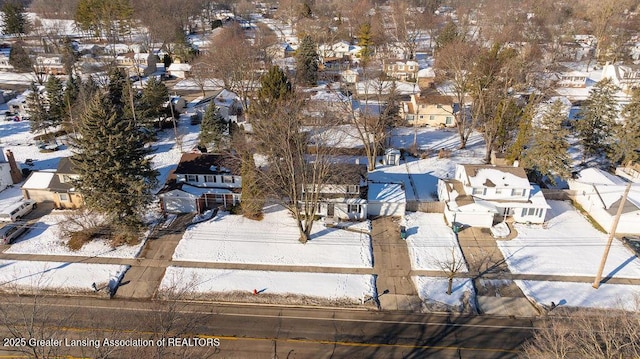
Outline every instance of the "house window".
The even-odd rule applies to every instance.
[[[472,193],[472,195],[484,195],[485,189],[483,188],[473,188]]]
[[[359,213],[360,211],[360,205],[354,204],[348,204],[347,207],[347,212],[350,213]]]
[[[424,115],[419,115],[419,118],[422,119],[424,118]]]
[[[495,194],[498,195],[502,194],[503,190],[502,192],[502,188],[495,188]]]
[[[207,182],[215,182],[215,176],[211,175],[205,175],[204,177],[204,181]]]
[[[449,117],[446,117],[445,123],[448,125],[454,124],[453,123],[453,117],[447,116]]]
[[[347,188],[347,193],[352,194],[358,194],[359,192],[359,186],[357,185],[348,185]]]
[[[187,181],[190,182],[197,182],[198,180],[198,176],[196,175],[186,175]]]
[[[224,196],[225,195],[221,194],[216,193],[215,196],[215,200],[217,203],[221,203],[224,202]]]
[[[223,182],[226,183],[234,183],[234,177],[232,176],[223,176]]]
[[[430,121],[435,121],[435,115],[430,115],[429,118]]]
[[[59,193],[58,196],[61,202],[68,202],[69,200],[69,195],[66,193]]]
[[[514,196],[523,196],[524,192],[524,189],[514,189],[516,188],[512,189],[512,191],[511,195]]]

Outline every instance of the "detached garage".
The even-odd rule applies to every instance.
[[[403,184],[389,183],[369,183],[368,188],[368,214],[370,217],[385,216],[401,217],[405,215],[406,201],[406,196]]]

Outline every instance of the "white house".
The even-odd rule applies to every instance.
[[[445,202],[445,216],[450,223],[456,223],[464,225],[488,228],[492,226],[495,220],[502,220],[511,216],[515,222],[528,223],[543,223],[549,207],[539,187],[530,183],[523,168],[506,166],[480,165],[457,165],[454,179],[439,179],[438,184],[438,194],[439,200]]]
[[[318,216],[341,220],[363,220],[367,218],[368,214],[368,208],[366,195],[367,191],[367,182],[366,178],[367,172],[365,165],[351,164],[334,164],[330,170],[330,177],[324,185],[314,188],[305,188],[305,192],[313,191],[319,193],[319,203],[316,212]]]
[[[12,176],[12,167],[10,163],[5,158],[3,149],[0,146],[0,192],[6,188],[14,183]]]
[[[640,87],[640,68],[634,66],[611,64],[607,64],[603,66],[602,75],[602,79],[609,78],[617,86],[621,88],[625,92],[629,93],[634,89]]]
[[[589,168],[579,172],[577,178],[568,181],[570,189],[576,191],[576,200],[590,215],[595,221],[607,231],[612,230],[612,225],[628,182],[619,177],[596,168]],[[616,229],[616,233],[640,233],[640,184],[633,183],[624,205],[623,210]]]
[[[241,198],[242,179],[238,172],[239,166],[237,162],[229,158],[214,154],[205,154],[187,153],[182,155],[178,166],[168,180],[168,182],[159,194],[162,209],[169,213],[179,213],[202,212],[208,209],[220,206],[226,207],[238,204]]]

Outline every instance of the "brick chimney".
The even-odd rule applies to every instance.
[[[19,167],[18,167],[13,154],[11,150],[6,150],[6,159],[10,166],[10,173],[14,184],[18,183],[22,181],[23,177],[22,173]]]

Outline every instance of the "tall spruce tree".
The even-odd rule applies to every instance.
[[[318,78],[318,55],[316,49],[316,45],[311,36],[307,35],[302,40],[296,54],[296,75],[299,82],[305,85],[315,86]]]
[[[24,41],[20,40],[14,43],[11,49],[9,58],[9,62],[14,68],[18,72],[31,72],[33,69],[33,63],[27,51],[24,47]]]
[[[223,147],[222,144],[224,135],[227,128],[227,124],[220,112],[213,102],[207,107],[207,108],[203,116],[199,138],[200,145],[205,147],[210,152],[214,147],[219,150]]]
[[[71,159],[79,174],[76,186],[83,196],[88,207],[106,215],[116,230],[128,240],[137,240],[137,235],[143,223],[143,210],[153,201],[152,190],[157,183],[157,171],[153,170],[150,155],[153,150],[148,146],[144,146],[143,136],[132,119],[122,116],[123,112],[114,105],[111,94],[97,92],[81,118],[78,137],[74,145],[74,154]]]
[[[52,127],[60,125],[66,117],[66,109],[64,101],[64,91],[62,81],[55,76],[49,76],[49,77],[45,85],[45,89],[47,94],[47,103],[49,118]]]
[[[357,37],[358,39],[358,44],[361,48],[359,55],[363,63],[366,63],[369,58],[373,55],[373,46],[374,46],[372,38],[372,34],[371,25],[369,22],[365,22],[359,28]]]
[[[42,131],[46,134],[48,129],[51,127],[51,124],[47,108],[45,96],[40,92],[40,88],[33,82],[32,82],[29,89],[30,91],[26,98],[26,102],[28,106],[28,114],[30,118],[30,126],[31,132],[35,134]]]
[[[637,161],[639,158],[638,150],[640,147],[640,90],[636,89],[633,93],[631,101],[623,107],[622,114],[623,122],[615,124],[613,135],[615,139],[612,144],[609,158],[612,162],[625,164],[631,161]]]
[[[258,91],[257,98],[254,102],[251,109],[253,115],[264,118],[268,117],[268,114],[272,112],[277,102],[290,98],[292,94],[292,86],[287,76],[280,67],[275,65],[270,68],[268,72],[261,77],[260,82],[260,88]]]
[[[583,152],[585,161],[589,156],[593,156],[597,154],[609,152],[611,144],[612,134],[619,113],[614,95],[619,88],[608,79],[604,79],[597,83],[590,91],[589,96],[584,104],[575,127],[577,131],[583,147]]]
[[[522,165],[526,168],[534,171],[541,176],[547,176],[552,183],[555,184],[555,176],[565,179],[569,178],[571,174],[571,159],[569,155],[569,146],[568,139],[569,131],[563,127],[563,121],[568,116],[561,101],[555,101],[543,113],[538,124],[533,129],[532,141],[529,146],[524,152],[522,160]]]
[[[245,150],[243,153],[241,163],[242,189],[242,196],[241,209],[244,216],[250,219],[258,220],[262,218],[262,212],[265,202],[265,195],[263,185],[259,179],[258,169],[256,168],[252,152]]]
[[[2,14],[3,24],[2,26],[4,34],[9,35],[21,35],[26,33],[28,22],[23,4],[19,1],[15,0],[5,1],[1,8]]]
[[[154,122],[162,117],[167,113],[163,105],[168,101],[169,95],[168,89],[165,84],[153,77],[150,77],[142,91],[142,96],[140,100],[142,116],[147,120]]]

